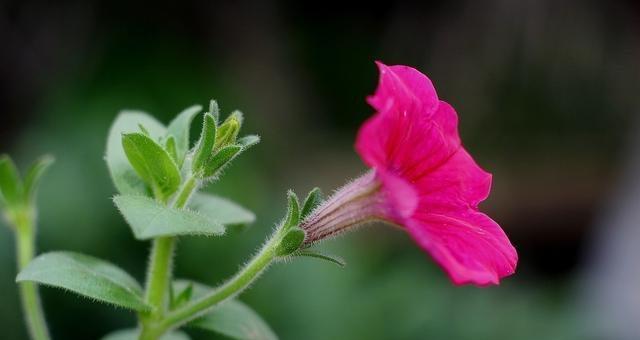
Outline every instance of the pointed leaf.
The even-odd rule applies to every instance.
[[[170,156],[176,163],[179,169],[181,166],[181,161],[178,154],[175,137],[171,136],[169,136],[166,141],[165,144],[165,149]]]
[[[316,187],[310,191],[305,200],[302,210],[300,219],[303,220],[322,202],[322,194],[320,188]]]
[[[23,185],[18,171],[12,159],[7,155],[2,155],[0,158],[0,192],[7,205],[12,206],[20,204],[23,198]]]
[[[215,176],[225,167],[242,151],[242,147],[238,145],[228,145],[219,150],[207,163],[205,166],[204,177],[211,177]]]
[[[283,228],[287,229],[288,228],[298,225],[300,220],[300,207],[298,198],[296,194],[290,189],[287,194],[288,194],[288,203],[287,216]]]
[[[142,290],[139,284],[126,272],[114,265],[103,260],[82,254],[70,252],[51,252],[39,256],[29,263],[26,268],[19,273],[16,282],[30,281],[69,290],[87,297],[119,306],[139,311],[147,311],[151,308],[145,304],[142,295]]]
[[[133,168],[130,164],[125,154],[122,144],[122,134],[135,132],[139,132],[139,125],[143,125],[149,133],[152,139],[157,140],[166,135],[166,128],[151,116],[143,112],[133,111],[123,111],[117,116],[110,129],[107,144],[105,158],[111,177],[118,192],[125,194],[133,194],[148,195],[149,193],[145,184],[136,174]]]
[[[194,105],[184,110],[175,118],[171,121],[168,127],[168,134],[174,137],[176,141],[177,163],[181,165],[189,148],[189,134],[193,118],[202,111],[202,107],[199,105]]]
[[[252,212],[241,206],[225,198],[205,193],[195,193],[192,197],[188,205],[188,207],[207,217],[224,225],[241,225],[253,223],[255,220],[255,216]]]
[[[125,153],[128,159],[138,175],[152,188],[155,196],[165,200],[179,188],[181,180],[181,175],[176,163],[167,152],[157,143],[149,137],[141,133],[131,133],[122,135],[122,142]]]
[[[171,299],[171,304],[170,302],[171,309],[175,309],[185,304],[190,301],[193,294],[193,285],[194,284],[190,283],[184,287],[181,291],[175,291],[176,287],[172,285],[171,292],[177,292]]]
[[[243,147],[243,150],[251,147],[254,145],[258,144],[260,141],[260,137],[257,135],[247,135],[237,140],[237,143]]]
[[[328,261],[341,267],[345,267],[346,266],[346,262],[340,257],[336,256],[308,250],[303,250],[296,252],[291,255],[302,257],[310,257],[323,260]]]
[[[205,113],[203,120],[203,125],[201,134],[193,159],[192,170],[198,177],[204,174],[206,164],[212,155],[216,138],[216,133],[217,127],[215,118],[210,113]]]
[[[108,334],[101,339],[103,340],[139,340],[140,330],[138,329],[124,329],[122,330],[118,330]],[[173,331],[168,333],[167,333],[160,337],[159,340],[190,340],[187,334],[179,331]]]
[[[28,171],[25,180],[24,187],[25,195],[25,199],[28,200],[33,201],[35,197],[35,194],[38,188],[40,180],[43,175],[49,167],[54,162],[54,158],[49,155],[45,155],[40,158],[34,162]]]
[[[166,207],[154,200],[144,196],[121,195],[114,197],[114,202],[132,229],[134,235],[137,239],[142,240],[163,236],[194,235],[203,235],[207,236],[224,234],[225,229],[223,225],[216,220],[211,219],[204,215],[191,210]]]
[[[273,331],[261,317],[247,305],[237,300],[230,300],[216,306],[208,313],[188,324],[189,326],[211,331],[233,339],[244,340],[277,340],[278,338]],[[202,284],[197,283],[193,283],[194,290],[192,299],[196,299],[204,295],[209,292],[211,288]],[[173,283],[176,288],[184,287],[190,283],[190,281],[184,280],[179,280]]]
[[[219,107],[216,100],[210,100],[209,111],[209,113],[214,119],[216,125],[216,127],[219,122]]]

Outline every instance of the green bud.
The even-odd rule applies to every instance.
[[[217,150],[223,147],[228,145],[235,144],[236,140],[242,124],[242,114],[238,111],[233,112],[219,127],[218,133],[216,137],[214,149]]]

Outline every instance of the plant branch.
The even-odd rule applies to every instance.
[[[20,295],[29,333],[32,339],[37,340],[48,340],[50,337],[45,320],[38,290],[36,284],[32,282],[20,282],[19,287]],[[20,271],[26,267],[33,258],[35,254],[35,233],[32,214],[25,212],[20,212],[15,215],[15,225],[16,247],[18,271]]]
[[[277,258],[276,253],[276,249],[281,240],[281,228],[274,233],[274,234],[254,257],[234,276],[228,281],[210,293],[166,315],[160,326],[164,331],[178,327],[200,316],[216,305],[237,295],[249,287],[272,262]]]

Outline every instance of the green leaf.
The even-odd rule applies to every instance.
[[[144,196],[122,195],[113,198],[116,205],[125,219],[131,227],[135,237],[140,240],[144,240],[162,236],[195,235],[220,235],[224,234],[225,228],[221,223],[202,214],[186,209],[178,209],[165,206],[154,200]]]
[[[303,220],[323,201],[322,194],[320,188],[316,187],[310,191],[307,196],[304,202],[301,214],[301,220]]]
[[[215,118],[210,113],[205,113],[203,120],[203,125],[201,135],[197,146],[195,152],[193,160],[192,169],[193,173],[198,176],[202,176],[204,173],[206,164],[212,155],[216,138],[216,131],[217,127]]]
[[[219,122],[219,107],[216,100],[210,100],[209,110],[209,114],[213,117],[216,125],[216,127]]]
[[[193,285],[194,284],[190,283],[180,291],[177,291],[177,294],[172,294],[170,305],[171,309],[175,309],[185,304],[190,301],[193,294]],[[172,284],[171,292],[175,292],[175,288]]]
[[[170,156],[176,163],[178,167],[179,168],[180,168],[182,164],[178,154],[175,137],[171,136],[169,136],[166,141],[165,144],[165,149]]]
[[[214,220],[224,225],[241,225],[253,223],[255,220],[255,216],[252,212],[241,206],[225,198],[205,193],[195,193],[191,198],[188,207],[196,211],[212,220]]]
[[[299,224],[300,218],[300,207],[298,198],[296,194],[290,189],[287,194],[288,196],[288,203],[287,216],[283,226],[284,229],[290,228]]]
[[[314,251],[306,250],[302,250],[292,254],[293,256],[306,257],[310,257],[322,260],[328,261],[341,267],[346,267],[346,262],[340,257],[326,254]]]
[[[135,132],[139,132],[139,125],[143,125],[147,130],[152,138],[156,140],[166,135],[166,129],[162,124],[146,113],[134,111],[122,111],[117,117],[111,126],[108,137],[105,158],[111,177],[118,192],[122,194],[134,194],[147,195],[149,194],[146,186],[142,180],[137,176],[133,168],[130,164],[125,154],[122,144],[122,134]]]
[[[82,254],[70,252],[51,252],[39,256],[30,262],[25,269],[20,272],[17,277],[16,282],[30,281],[65,289],[96,300],[139,311],[149,311],[150,307],[144,303],[141,286],[126,272],[114,265],[103,260]]]
[[[25,195],[25,199],[29,201],[33,201],[35,199],[35,195],[38,188],[39,184],[41,178],[50,166],[54,161],[54,157],[49,155],[45,155],[40,158],[34,162],[28,171],[25,180],[24,187]]]
[[[214,332],[234,339],[243,340],[277,340],[278,338],[268,325],[258,314],[245,304],[237,300],[231,300],[220,304],[213,308],[210,312],[188,324],[188,326],[202,329]],[[192,299],[196,299],[204,295],[209,292],[211,288],[199,283],[195,283],[185,280],[177,280],[174,284],[177,290],[190,284],[194,286],[194,290]]]
[[[243,147],[243,151],[259,143],[261,138],[257,135],[247,135],[237,140],[237,143]]]
[[[101,339],[103,340],[139,340],[140,329],[124,329],[122,330],[118,330],[108,334]],[[187,334],[179,331],[172,331],[174,332],[167,333],[160,337],[159,340],[190,340]]]
[[[18,171],[12,159],[7,155],[2,155],[0,158],[0,191],[5,202],[8,206],[13,206],[21,204],[23,200],[23,185]]]
[[[176,149],[178,157],[176,162],[181,165],[189,149],[189,134],[192,121],[196,115],[202,111],[202,107],[199,105],[194,105],[184,110],[169,123],[168,130],[168,134],[176,139]]]
[[[219,150],[207,163],[205,166],[204,177],[211,177],[215,176],[225,167],[242,151],[242,147],[238,145],[228,145]]]
[[[141,133],[130,133],[122,135],[122,142],[125,153],[128,159],[138,175],[152,188],[155,196],[162,199],[166,199],[179,188],[181,180],[181,175],[176,163],[167,152],[157,143],[149,137]]]
[[[297,227],[293,227],[292,229],[288,230],[282,238],[275,251],[277,256],[284,256],[289,255],[293,253],[299,249],[303,243],[305,236],[305,232],[301,228]]]

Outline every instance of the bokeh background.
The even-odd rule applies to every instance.
[[[190,1],[138,4],[127,1],[58,1],[0,1],[0,152],[11,154],[23,169],[38,155],[51,152],[58,160],[40,188],[39,251],[69,249],[108,259],[143,281],[149,244],[136,241],[109,199],[115,193],[102,158],[109,126],[120,108],[145,109],[166,123],[182,108],[216,98],[225,114],[236,108],[246,113],[246,133],[260,133],[264,142],[240,158],[210,190],[229,197],[256,212],[259,220],[249,229],[220,238],[184,238],[179,245],[176,274],[214,285],[235,271],[261,242],[284,212],[286,189],[292,188],[302,193],[318,185],[327,193],[365,170],[353,148],[356,130],[372,112],[363,99],[374,90],[378,76],[373,60],[416,66],[432,79],[441,97],[458,109],[462,139],[480,164],[494,174],[494,190],[482,208],[500,222],[521,254],[517,274],[493,288],[454,287],[439,268],[413,244],[404,232],[376,225],[321,245],[349,262],[345,269],[307,259],[273,267],[242,299],[258,310],[283,339],[640,339],[640,95],[640,4],[636,1],[483,1],[461,0],[348,5],[344,2],[230,2]],[[54,339],[96,339],[113,329],[133,326],[135,314],[92,302],[55,289],[42,288],[44,303]],[[16,290],[14,246],[11,231],[3,226],[0,230],[0,331],[3,339],[26,339]],[[216,338],[210,334],[189,331],[194,339]]]

